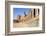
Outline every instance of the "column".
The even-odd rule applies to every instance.
[[[34,18],[34,9],[32,7],[32,18]]]
[[[36,9],[36,16],[38,16],[38,9]]]

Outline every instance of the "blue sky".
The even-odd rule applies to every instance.
[[[27,15],[30,8],[13,8],[13,19],[16,19],[16,16],[19,15],[24,16],[24,12],[26,12]]]

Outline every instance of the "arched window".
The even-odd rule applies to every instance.
[[[34,18],[35,16],[35,8],[34,10]]]
[[[31,19],[32,17],[32,10],[31,12]]]
[[[39,14],[39,8],[38,10],[38,16]]]
[[[18,17],[19,21],[21,19],[21,15],[18,15],[19,19]]]
[[[25,11],[24,14],[25,18],[27,16]]]

